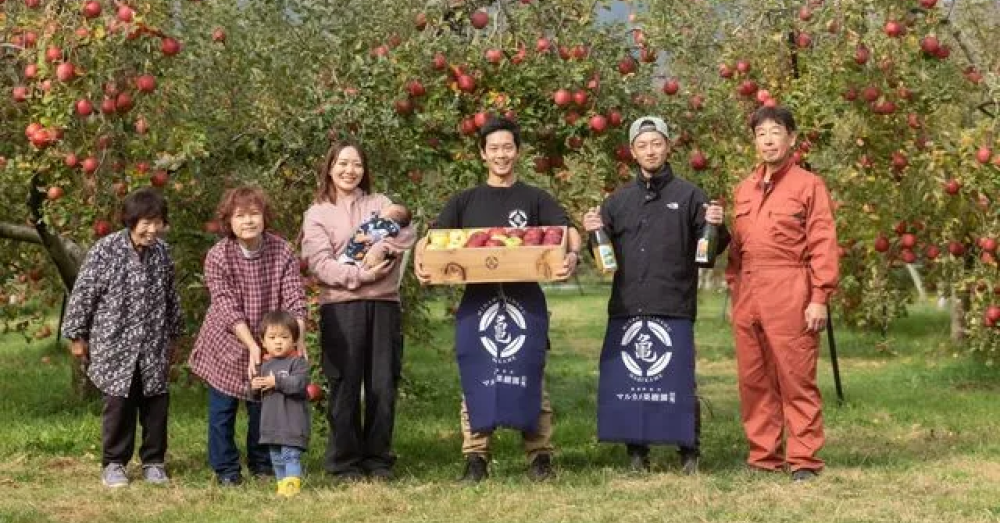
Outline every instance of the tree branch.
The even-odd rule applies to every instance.
[[[0,239],[8,239],[16,241],[41,245],[42,241],[37,232],[34,228],[28,226],[20,225],[8,222],[0,222]]]

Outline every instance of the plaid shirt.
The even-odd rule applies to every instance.
[[[307,313],[305,297],[298,261],[287,240],[266,232],[260,254],[252,259],[244,256],[236,239],[225,238],[210,249],[205,260],[204,280],[209,290],[211,301],[189,361],[190,369],[214,388],[233,397],[251,400],[247,370],[249,363],[249,351],[235,335],[233,326],[244,321],[256,338],[260,339],[259,324],[261,317],[268,311],[284,309],[303,321]]]

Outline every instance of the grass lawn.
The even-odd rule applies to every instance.
[[[474,488],[454,484],[461,467],[458,421],[459,387],[451,346],[451,323],[438,305],[434,342],[406,346],[403,388],[396,430],[399,481],[388,485],[334,486],[321,472],[324,423],[317,423],[303,495],[290,501],[276,499],[271,482],[257,482],[230,491],[216,487],[206,463],[206,392],[200,385],[173,388],[168,463],[174,482],[169,488],[154,488],[139,483],[113,492],[99,486],[100,430],[99,405],[76,402],[69,393],[70,358],[60,348],[7,336],[0,341],[0,522],[362,521],[551,522],[555,521],[892,522],[1000,522],[1000,375],[964,357],[955,356],[947,344],[947,315],[929,306],[915,308],[911,316],[895,325],[885,341],[878,335],[838,331],[847,403],[837,407],[826,345],[818,373],[826,400],[827,470],[816,482],[792,485],[787,475],[755,475],[742,470],[745,447],[738,416],[735,370],[729,327],[721,318],[722,297],[704,295],[697,327],[699,386],[705,399],[701,474],[692,478],[679,475],[676,454],[670,449],[654,449],[652,475],[629,476],[623,448],[596,442],[597,359],[604,328],[608,286],[594,286],[582,295],[575,291],[549,292],[553,323],[553,347],[548,366],[548,385],[556,412],[557,480],[539,485],[527,480],[518,434],[501,430],[496,439],[490,480]]]

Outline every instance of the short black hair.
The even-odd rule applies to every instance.
[[[296,317],[289,312],[284,310],[274,310],[264,314],[259,325],[260,336],[263,337],[266,332],[268,327],[274,326],[286,328],[291,334],[294,342],[298,342],[300,335],[299,325]]]
[[[123,225],[132,230],[141,219],[153,219],[160,218],[165,224],[169,223],[167,203],[159,191],[151,187],[145,187],[132,192],[123,200],[121,211],[121,220]]]
[[[783,126],[789,134],[797,131],[797,127],[794,118],[790,110],[783,106],[770,107],[764,106],[755,111],[752,115],[749,122],[750,130],[755,131],[757,127],[765,121],[770,120]]]
[[[484,151],[488,135],[500,131],[509,131],[513,136],[515,145],[519,151],[521,147],[520,129],[517,123],[509,119],[502,117],[491,117],[479,130],[478,144],[480,149]]]

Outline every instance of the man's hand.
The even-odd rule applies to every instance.
[[[713,225],[721,225],[724,221],[724,208],[716,202],[712,201],[705,205],[706,212],[705,215],[706,222]]]
[[[584,229],[588,232],[592,232],[600,229],[604,226],[599,211],[599,207],[592,207],[583,215],[583,223]]]
[[[819,332],[826,326],[827,316],[827,306],[824,304],[814,303],[810,303],[805,310],[805,320],[808,329],[814,332]]]
[[[427,271],[424,270],[422,263],[422,255],[427,243],[427,238],[425,237],[418,241],[414,250],[414,273],[418,280],[423,286],[430,282],[431,274]]]
[[[554,274],[554,277],[559,280],[566,280],[575,270],[579,260],[579,256],[577,253],[570,251],[565,255],[563,266],[559,271]]]

